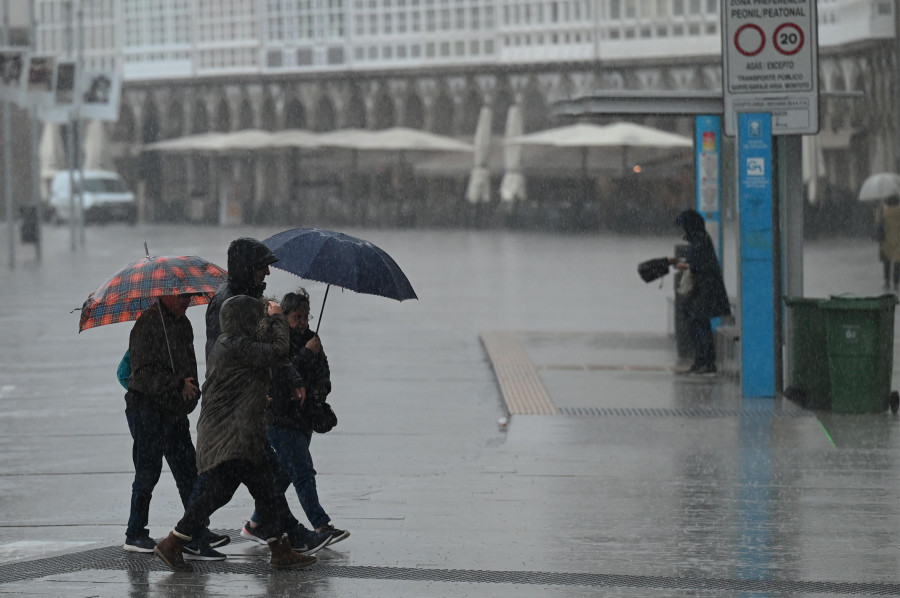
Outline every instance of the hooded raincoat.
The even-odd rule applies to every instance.
[[[694,317],[701,319],[709,319],[732,314],[730,304],[715,250],[711,239],[706,230],[704,218],[695,210],[689,209],[682,212],[676,219],[676,224],[682,227],[690,247],[686,256],[686,260],[692,272],[693,278],[693,290],[685,301],[684,308]]]
[[[263,463],[267,460],[266,416],[267,392],[271,379],[271,369],[288,359],[289,343],[289,328],[286,318],[280,314],[268,316],[266,340],[260,340],[261,323],[265,316],[265,306],[261,300],[247,296],[236,296],[224,302],[220,314],[221,333],[210,351],[197,430],[197,470],[201,474],[227,461],[238,459]]]
[[[257,299],[261,298],[266,287],[266,283],[255,283],[254,278],[255,272],[278,261],[277,257],[264,245],[256,239],[243,237],[232,241],[228,249],[227,263],[228,275],[228,280],[219,286],[208,305],[206,313],[206,332],[207,338],[205,350],[208,359],[213,345],[220,333],[219,312],[226,300],[237,295],[247,295]]]

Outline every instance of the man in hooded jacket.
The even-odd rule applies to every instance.
[[[206,315],[206,331],[207,335],[206,350],[207,364],[221,329],[220,312],[225,302],[232,297],[243,295],[261,300],[266,287],[265,277],[270,274],[269,266],[279,260],[261,241],[246,236],[231,241],[227,255],[228,279],[219,286],[208,305]],[[287,512],[286,529],[293,547],[304,554],[312,554],[327,544],[331,536],[306,529],[291,512],[283,492],[279,497],[279,508]],[[204,490],[209,476],[201,470],[198,483],[200,493]],[[265,446],[267,452],[273,452],[267,442]],[[269,458],[274,458],[274,454],[270,454]]]
[[[269,266],[279,260],[264,244],[257,240],[245,236],[231,242],[228,249],[227,259],[228,279],[219,286],[207,307],[206,316],[206,330],[207,338],[205,350],[207,360],[214,344],[220,333],[219,313],[223,304],[228,298],[238,295],[245,295],[258,299],[262,298],[266,285],[264,278],[270,274]]]
[[[670,256],[669,263],[682,270],[690,269],[693,280],[693,288],[684,299],[683,308],[688,320],[690,335],[695,354],[694,363],[686,373],[697,375],[713,375],[716,371],[716,355],[710,319],[731,314],[730,304],[715,249],[706,228],[704,219],[696,210],[689,209],[681,212],[676,219],[676,224],[682,227],[685,239],[690,245],[686,256],[682,261]]]

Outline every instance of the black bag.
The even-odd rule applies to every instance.
[[[644,282],[648,283],[658,279],[669,273],[669,263],[667,257],[661,257],[645,261],[639,264],[637,269],[640,276]]]
[[[326,402],[313,399],[307,402],[305,413],[306,419],[311,429],[317,433],[326,433],[332,429],[337,425],[337,417],[330,405]]]

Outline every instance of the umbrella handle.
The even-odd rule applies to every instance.
[[[163,316],[162,312],[159,308],[158,311],[160,314],[164,335],[166,340],[166,344],[170,361],[170,365],[174,374],[175,372],[174,363],[171,351],[171,349]]]
[[[329,289],[331,285],[329,283],[326,287],[326,290],[321,307],[320,312],[319,318],[315,332],[316,335],[318,335],[318,331],[322,320],[322,315],[324,311],[325,302],[326,302]]]

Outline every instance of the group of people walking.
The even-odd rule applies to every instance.
[[[131,332],[129,346],[130,374],[127,379],[126,416],[133,439],[134,480],[129,520],[124,547],[125,551],[154,553],[176,572],[193,570],[187,560],[222,560],[227,557],[215,549],[228,543],[231,537],[209,531],[209,516],[230,501],[240,484],[245,485],[254,500],[255,510],[241,531],[241,536],[269,546],[272,568],[301,568],[316,562],[313,552],[347,538],[350,532],[334,527],[318,499],[310,444],[313,432],[307,417],[313,405],[324,400],[331,390],[330,369],[319,337],[309,330],[309,295],[302,289],[286,295],[280,303],[263,297],[269,268],[278,258],[256,239],[238,238],[228,248],[228,278],[213,295],[206,312],[206,376],[201,388],[198,379],[192,326],[185,314],[191,295],[165,296],[141,314]],[[166,538],[156,544],[147,530],[151,495],[160,477],[164,457],[169,464],[186,512]],[[293,516],[284,493],[292,483],[312,530],[305,527]],[[200,402],[196,450],[191,439],[188,416]]]

